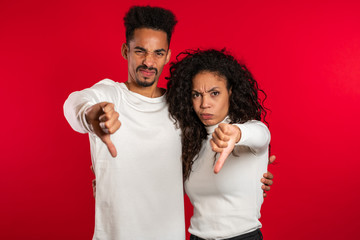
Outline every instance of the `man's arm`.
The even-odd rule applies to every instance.
[[[263,195],[265,197],[267,196],[267,192],[270,191],[270,187],[273,183],[273,178],[274,178],[273,174],[268,171],[268,172],[263,174],[263,178],[261,180],[262,184],[263,182],[262,188],[264,192]],[[273,163],[275,161],[276,157],[277,156],[273,155],[269,157],[269,165]]]
[[[110,134],[114,133],[119,129],[121,124],[118,118],[119,114],[115,111],[114,104],[109,102],[120,102],[120,94],[117,88],[117,84],[113,81],[109,79],[104,79],[90,88],[71,93],[64,104],[64,114],[71,127],[76,131],[82,133],[91,133],[95,134],[105,143],[113,157],[116,157],[116,149],[110,139]]]

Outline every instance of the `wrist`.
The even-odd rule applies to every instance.
[[[238,143],[240,141],[241,137],[241,131],[239,127],[235,125],[234,126],[236,127],[237,133],[235,140],[235,143]]]
[[[94,133],[94,131],[93,126],[92,126],[90,117],[88,116],[89,112],[90,111],[92,106],[90,105],[89,105],[85,107],[81,115],[81,117],[82,123],[85,129],[90,133]]]

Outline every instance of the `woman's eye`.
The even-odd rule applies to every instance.
[[[194,93],[193,92],[192,97],[195,98],[199,97],[199,93]]]

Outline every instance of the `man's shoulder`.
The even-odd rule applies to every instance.
[[[96,83],[95,85],[101,85],[110,86],[114,87],[114,86],[118,87],[123,83],[115,82],[115,81],[108,78],[106,78]]]

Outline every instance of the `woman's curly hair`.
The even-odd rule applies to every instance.
[[[245,65],[241,64],[232,56],[223,50],[219,51],[214,49],[204,50],[186,50],[178,55],[175,62],[171,63],[169,81],[167,86],[168,90],[166,97],[168,104],[170,116],[174,119],[177,126],[181,128],[182,148],[183,176],[184,181],[189,178],[191,171],[192,165],[197,158],[201,148],[203,140],[207,138],[207,132],[205,127],[198,117],[193,109],[191,91],[192,93],[192,80],[199,72],[211,72],[223,77],[227,80],[227,89],[231,91],[228,114],[231,123],[243,123],[250,120],[259,120],[263,119],[265,122],[266,111],[259,97],[259,91],[264,94],[264,101],[266,98],[266,94],[258,88],[258,84],[248,70]]]

